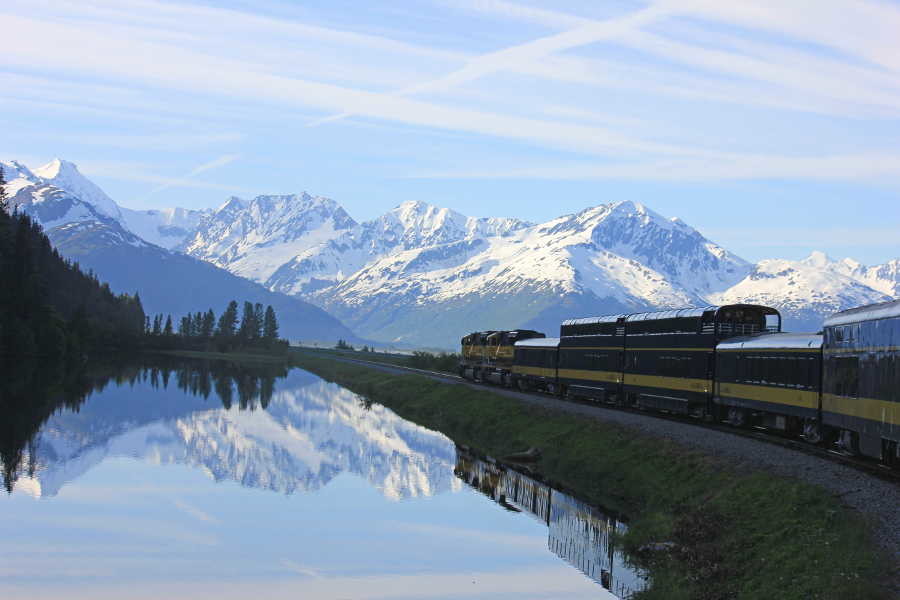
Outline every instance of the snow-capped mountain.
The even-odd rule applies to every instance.
[[[144,210],[137,210],[123,207],[119,207],[121,217],[120,222],[129,230],[149,242],[170,250],[181,246],[188,237],[199,225],[202,220],[209,214],[209,210],[194,210],[179,208],[172,208]]]
[[[896,260],[878,267],[865,267],[850,259],[834,261],[821,252],[816,251],[803,260],[795,261],[780,259],[770,259],[759,262],[747,277],[724,292],[710,295],[710,300],[715,303],[751,302],[777,307],[791,330],[817,331],[821,329],[824,318],[833,313],[847,308],[890,300],[897,292],[899,279]]]
[[[336,285],[310,295],[335,315],[340,315],[369,336],[418,344],[429,342],[450,346],[461,332],[480,322],[493,328],[528,326],[554,332],[562,318],[607,312],[643,310],[655,306],[679,306],[703,303],[706,295],[740,281],[751,270],[749,264],[716,245],[680,221],[666,219],[639,204],[622,202],[592,208],[538,225],[523,225],[499,235],[465,238],[458,241],[397,251],[375,260]]]
[[[288,494],[319,489],[343,472],[357,474],[391,499],[433,495],[450,490],[454,485],[455,445],[445,436],[406,421],[380,405],[365,406],[358,395],[297,369],[278,382],[267,408],[251,410],[225,409],[219,404],[173,389],[153,389],[147,382],[111,387],[89,399],[77,412],[63,411],[55,414],[44,424],[34,446],[35,476],[20,478],[15,486],[33,495],[50,497],[108,458],[124,456],[156,464],[182,464],[197,468],[217,481],[234,480],[242,485]]]
[[[120,220],[122,215],[117,204],[98,186],[82,175],[75,164],[57,158],[39,168],[33,169],[32,174],[37,177],[40,183],[54,186],[67,192],[93,206],[95,210],[113,219]]]
[[[262,286],[204,261],[160,247],[136,234],[124,224],[130,211],[112,205],[116,210],[86,201],[67,189],[62,189],[18,163],[2,163],[4,174],[9,180],[10,208],[27,214],[41,224],[54,247],[66,258],[77,261],[83,270],[92,270],[117,293],[139,293],[147,314],[171,314],[176,319],[181,315],[211,308],[218,314],[231,299],[273,306],[279,318],[281,335],[290,339],[333,341],[339,338],[358,339],[352,332],[325,311],[301,299],[270,291]],[[61,162],[56,170],[40,168],[45,175],[54,174],[65,183],[75,182],[80,175],[71,163]],[[89,185],[80,185],[94,201],[99,197]],[[109,216],[115,211],[120,217]]]
[[[304,194],[287,196],[259,196],[249,201],[233,197],[201,222],[191,237],[181,247],[187,253],[264,284],[275,291],[300,295],[340,282],[374,260],[400,250],[429,247],[466,239],[477,239],[509,233],[526,225],[515,219],[477,219],[420,202],[407,202],[375,220],[358,224],[334,200]]]
[[[199,221],[192,234],[181,246],[189,254],[227,269],[234,273],[262,283],[284,263],[307,250],[334,238],[356,226],[356,222],[333,200],[304,193],[299,195],[258,196],[249,202],[233,197],[216,210]]]
[[[126,230],[145,241],[169,249],[179,246],[210,211],[203,211],[175,208],[155,210],[138,210],[121,207],[100,188],[81,173],[75,164],[57,158],[38,168],[30,169],[16,161],[2,161],[0,165],[8,182],[8,192],[11,196],[26,188],[37,186],[50,186],[63,191],[90,207],[95,213],[116,221]]]
[[[118,206],[118,223],[141,239],[179,250],[278,292],[305,299],[331,312],[367,339],[451,348],[462,333],[475,328],[533,327],[548,332],[556,331],[561,320],[571,317],[727,302],[761,302],[777,307],[785,314],[785,329],[820,329],[822,319],[831,312],[900,295],[900,259],[869,267],[848,258],[837,262],[817,253],[802,261],[771,259],[752,266],[676,218],[666,218],[639,204],[625,201],[596,206],[537,225],[507,218],[475,218],[422,202],[406,202],[373,221],[358,223],[334,200],[305,194],[269,195],[247,200],[232,197],[215,211],[133,211]],[[114,212],[69,162],[56,161],[33,172],[17,162],[4,164],[12,192],[53,180],[83,192],[99,204],[85,203],[103,216]],[[55,224],[89,218],[80,212],[54,214]]]

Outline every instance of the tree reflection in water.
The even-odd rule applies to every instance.
[[[506,465],[478,456],[466,449],[457,446],[457,460],[454,472],[457,477],[510,511],[527,513],[548,526],[548,546],[551,551],[619,598],[626,599],[646,587],[645,576],[640,570],[630,566],[622,551],[616,548],[616,538],[625,532],[627,526],[616,518],[580,500],[553,488]]]
[[[275,388],[275,380],[286,377],[288,368],[284,364],[268,362],[236,362],[225,360],[202,360],[149,354],[135,361],[92,364],[84,368],[72,369],[60,364],[45,364],[34,361],[0,364],[0,463],[4,488],[11,493],[19,476],[34,476],[36,436],[45,422],[57,411],[66,410],[77,412],[83,403],[93,395],[103,391],[110,382],[120,385],[148,383],[155,389],[165,389],[173,385],[183,392],[207,399],[215,392],[225,409],[232,409],[236,396],[239,410],[254,410],[268,407]]]

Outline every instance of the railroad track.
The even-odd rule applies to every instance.
[[[836,450],[810,444],[798,439],[781,435],[777,432],[760,428],[740,429],[725,424],[701,421],[694,418],[588,401],[565,399],[552,394],[537,392],[527,392],[499,387],[489,384],[480,384],[453,374],[446,373],[348,357],[342,357],[337,359],[384,369],[391,369],[423,375],[442,380],[465,383],[480,387],[540,398],[551,398],[560,402],[602,409],[626,412],[650,418],[665,420],[694,426],[779,446],[836,463],[842,464],[889,482],[900,485],[900,469],[892,469],[874,461],[862,457],[846,454]]]

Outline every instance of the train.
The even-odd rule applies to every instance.
[[[871,457],[895,468],[900,467],[900,300],[840,311],[827,318],[821,333],[783,333],[781,314],[773,307],[751,304],[733,304],[572,319],[561,322],[558,338],[533,330],[472,332],[461,339],[459,375],[469,380],[552,394],[560,397],[676,414],[743,427],[753,426],[777,430],[815,444],[836,445],[849,453]]]

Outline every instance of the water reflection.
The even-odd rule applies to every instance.
[[[624,533],[627,526],[615,518],[584,502],[557,490],[508,466],[477,456],[466,449],[457,447],[456,476],[510,511],[525,512],[545,524],[549,531],[548,546],[552,552],[620,598],[628,598],[645,587],[646,583],[643,574],[637,569],[630,566],[621,551],[616,549],[615,538]]]
[[[115,377],[102,373],[80,374],[75,382],[48,385],[46,376],[27,378],[4,394],[2,445],[4,484],[10,492],[15,485],[35,496],[55,496],[66,483],[74,480],[110,456],[127,456],[159,464],[184,464],[204,469],[215,481],[234,480],[246,486],[286,493],[317,490],[344,471],[361,475],[384,494],[393,499],[429,495],[451,488],[453,448],[445,437],[408,422],[377,405],[368,407],[356,394],[297,369],[288,373],[284,366],[262,363],[249,364],[164,358],[116,369]]]
[[[0,497],[5,517],[0,524],[0,598],[68,597],[73,598],[245,597],[388,598],[608,598],[612,596],[546,551],[546,526],[550,527],[550,550],[623,598],[640,580],[623,587],[628,573],[608,534],[621,526],[580,503],[525,476],[460,453],[447,437],[404,420],[388,410],[300,369],[287,371],[284,366],[153,357],[138,363],[98,365],[81,372],[52,371],[23,364],[5,373],[0,392],[0,459],[7,493]],[[509,510],[500,512],[462,481],[475,484]]]

